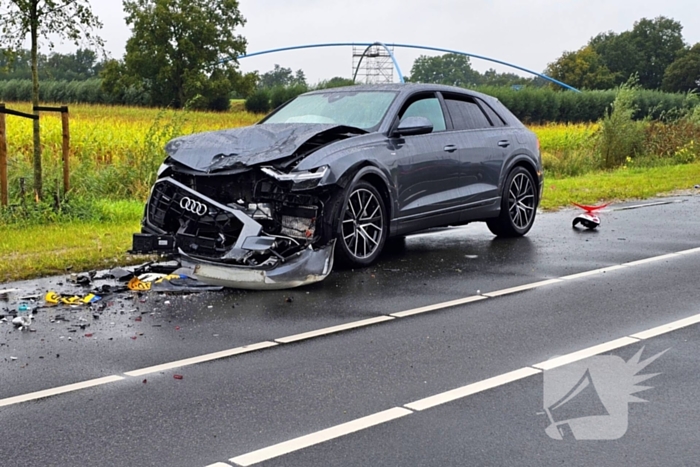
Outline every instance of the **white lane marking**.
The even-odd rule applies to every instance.
[[[630,335],[630,337],[642,340],[651,338],[695,324],[700,323],[700,314],[669,323],[644,331]]]
[[[556,283],[562,282],[561,279],[550,279],[546,280],[537,282],[514,287],[501,290],[482,294],[485,296],[491,298],[527,290]]]
[[[427,312],[470,303],[482,300],[489,298],[483,295],[472,296],[431,305],[390,314],[390,316],[401,318]]]
[[[417,411],[421,411],[484,391],[541,373],[541,370],[529,367],[525,367],[514,371],[497,376],[448,391],[438,394],[404,405],[404,407]]]
[[[565,355],[553,358],[549,360],[532,365],[532,367],[544,370],[549,370],[587,358],[596,355],[612,350],[632,344],[639,341],[639,339],[628,337],[623,337],[618,339],[584,349]]]
[[[216,462],[218,463],[211,464],[205,467],[232,467],[231,465],[223,462]]]
[[[394,317],[388,316],[379,316],[377,317],[353,322],[312,331],[285,337],[276,339],[275,342],[281,343],[285,344],[298,341],[335,333],[343,331],[371,325],[395,319]]]
[[[6,406],[53,396],[65,393],[97,386],[122,380],[125,379],[121,376],[113,375],[105,377],[81,382],[44,390],[7,398],[0,400],[0,407]]]
[[[291,338],[299,340],[355,328],[411,315],[458,305],[460,301],[467,303],[480,300],[479,296],[474,296],[397,313],[387,316],[380,317],[302,334],[276,340],[276,342],[265,342],[227,350],[206,355],[164,364],[125,373],[126,376],[133,377],[155,372],[231,356],[275,346],[279,343],[292,342]],[[121,380],[122,376],[113,376],[83,382],[0,400],[0,407],[65,393]],[[576,279],[628,267],[652,262],[659,258],[686,255],[700,252],[700,247],[640,260],[625,264],[603,268],[562,277],[550,280],[555,282]],[[533,284],[521,286],[517,289],[526,290],[535,286],[540,286],[550,281],[542,281]],[[494,297],[504,295],[511,288],[482,295]]]
[[[594,275],[601,274],[613,271],[620,269],[626,268],[627,266],[623,264],[619,264],[621,265],[616,265],[598,269],[583,272],[566,276],[560,277],[561,280],[572,280],[590,276]]]
[[[622,266],[629,267],[639,265],[647,264],[658,261],[674,258],[680,255],[676,253],[672,253],[649,258],[643,259],[622,264]]]
[[[391,409],[380,412],[310,434],[229,459],[230,462],[245,467],[293,452],[307,447],[340,437],[409,415],[414,412],[404,408],[395,407]]]
[[[672,204],[683,202],[686,200],[666,200],[664,201],[660,201],[641,204],[636,205],[626,206],[610,209],[610,211],[620,211],[636,209],[647,207]]]
[[[181,367],[210,361],[259,350],[271,347],[277,346],[277,343],[268,341],[258,343],[254,344],[221,351],[167,363],[123,373],[127,376],[135,377],[168,370]]]

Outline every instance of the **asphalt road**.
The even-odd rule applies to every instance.
[[[540,215],[527,238],[496,241],[482,224],[410,237],[394,246],[372,269],[335,271],[326,281],[302,289],[272,292],[231,291],[184,296],[113,297],[95,319],[95,310],[62,308],[39,309],[31,333],[0,324],[0,464],[4,466],[160,465],[179,466],[235,465],[247,455],[272,446],[281,453],[261,465],[307,466],[412,465],[696,465],[700,448],[699,323],[641,340],[628,337],[625,345],[595,354],[621,357],[627,362],[643,347],[643,359],[668,350],[639,374],[660,373],[641,385],[654,387],[636,395],[650,402],[622,404],[629,422],[623,435],[615,440],[551,439],[544,430],[552,422],[545,410],[545,378],[537,363],[626,337],[700,313],[698,274],[700,248],[700,197],[669,198],[670,203],[606,212],[599,232],[575,231],[570,226],[573,211]],[[415,410],[416,401],[524,368],[533,374],[422,410]],[[19,288],[25,293],[72,290],[63,277],[1,286]],[[368,326],[296,340],[286,337],[370,319]],[[403,317],[400,312],[472,296],[476,301]],[[561,368],[590,364],[597,394],[605,400],[594,357]],[[66,385],[112,376],[93,387],[62,392]],[[499,290],[559,278],[530,290],[500,295]],[[678,252],[689,252],[620,268],[614,266]],[[562,280],[571,275],[610,267],[598,274]],[[236,348],[227,359],[212,353]],[[609,419],[596,419],[603,433]],[[176,361],[171,368],[147,368]],[[624,387],[621,375],[611,387]],[[14,303],[0,301],[0,311]],[[30,395],[47,389],[44,398]],[[70,321],[55,321],[58,314]]]

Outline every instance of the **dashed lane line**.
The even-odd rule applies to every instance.
[[[114,375],[6,398],[0,400],[1,407],[44,398],[119,381],[131,377],[136,377],[230,357],[278,346],[369,326],[414,315],[453,307],[483,300],[490,299],[535,288],[605,273],[662,260],[676,258],[686,255],[700,252],[699,247],[607,267],[556,278],[549,279],[523,285],[431,305],[321,329],[244,346],[166,363],[126,372],[121,375]]]
[[[7,398],[0,400],[0,407],[3,407],[24,402],[41,399],[66,393],[102,385],[126,379],[124,377],[115,375],[94,379],[72,384],[34,392]]]
[[[307,435],[277,444],[230,459],[229,461],[240,466],[249,466],[311,446],[318,444],[400,418],[414,412],[404,408],[395,407],[391,409],[380,412]]]
[[[542,362],[421,399],[407,404],[370,415],[313,433],[296,438],[229,459],[235,465],[245,467],[255,464],[318,444],[414,413],[422,411],[539,374],[545,371],[626,346],[692,325],[700,323],[700,314],[676,321],[628,336],[619,338]],[[403,408],[404,412],[397,412]],[[221,464],[222,467],[228,464]]]

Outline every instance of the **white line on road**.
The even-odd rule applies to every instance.
[[[418,314],[461,305],[489,298],[481,294],[473,296],[432,305],[422,307],[391,314],[390,316],[401,318]]]
[[[153,373],[234,356],[293,342],[372,325],[392,320],[396,318],[402,318],[418,314],[447,308],[527,290],[559,282],[577,279],[662,260],[700,252],[700,247],[681,251],[584,272],[487,293],[483,294],[445,302],[340,325],[277,339],[273,342],[267,341],[226,350],[131,371],[124,373],[125,377],[135,377]],[[82,382],[8,398],[0,400],[0,407],[38,399],[106,384],[125,379],[116,375]],[[658,332],[663,326],[644,333]],[[631,337],[640,338],[636,336],[647,334],[639,333]]]
[[[322,336],[348,330],[371,325],[396,319],[390,316],[380,316],[373,318],[363,320],[321,329],[304,333],[294,335],[286,337],[275,339],[275,342],[287,344],[290,343]]]
[[[168,370],[190,365],[211,361],[251,352],[267,348],[277,346],[277,343],[267,341],[254,344],[221,351],[172,362],[123,373],[127,376],[135,377]]]
[[[647,339],[689,326],[695,324],[700,323],[700,314],[666,324],[641,332],[633,334],[630,337],[642,340]]]
[[[487,293],[482,294],[487,297],[492,298],[509,294],[532,289],[543,286],[550,285],[556,283],[563,282],[559,279],[550,279],[520,286],[505,289],[493,292]]]
[[[7,398],[0,400],[0,407],[8,406],[19,403],[53,396],[65,393],[79,390],[97,386],[122,380],[125,378],[121,376],[113,375],[106,377],[95,379],[39,391]]]
[[[563,280],[573,280],[577,279],[605,273],[625,268],[628,267],[625,265],[617,265],[593,270],[592,270],[570,275],[564,276],[559,279]]]
[[[543,370],[550,370],[557,367],[565,365],[596,355],[612,350],[632,344],[639,341],[639,339],[628,337],[623,337],[618,339],[601,344],[568,354],[553,358],[549,360],[532,365],[535,368]]]
[[[405,405],[403,406],[416,411],[421,411],[430,408],[490,389],[516,381],[542,372],[541,370],[527,367],[471,384],[432,396]]]
[[[411,411],[404,408],[395,407],[391,409],[380,412],[297,438],[230,459],[228,461],[241,466],[248,466],[290,453],[304,448],[368,428],[411,414]]]
[[[305,448],[332,439],[362,430],[390,420],[438,406],[526,378],[568,364],[629,345],[700,322],[700,314],[638,333],[620,338],[548,360],[537,364],[522,368],[415,401],[396,408],[381,412],[284,442],[230,459],[230,461],[241,466],[248,466]],[[405,410],[404,414],[396,411],[397,417],[390,417],[389,414],[397,410]],[[377,423],[370,423],[374,419]],[[411,409],[413,412],[404,409]]]

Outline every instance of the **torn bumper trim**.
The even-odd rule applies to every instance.
[[[195,261],[194,272],[197,278],[204,283],[239,289],[264,290],[274,290],[292,288],[306,285],[324,280],[331,272],[333,265],[335,239],[325,246],[315,250],[311,245],[290,259],[271,269],[258,269],[208,263],[200,263]]]

